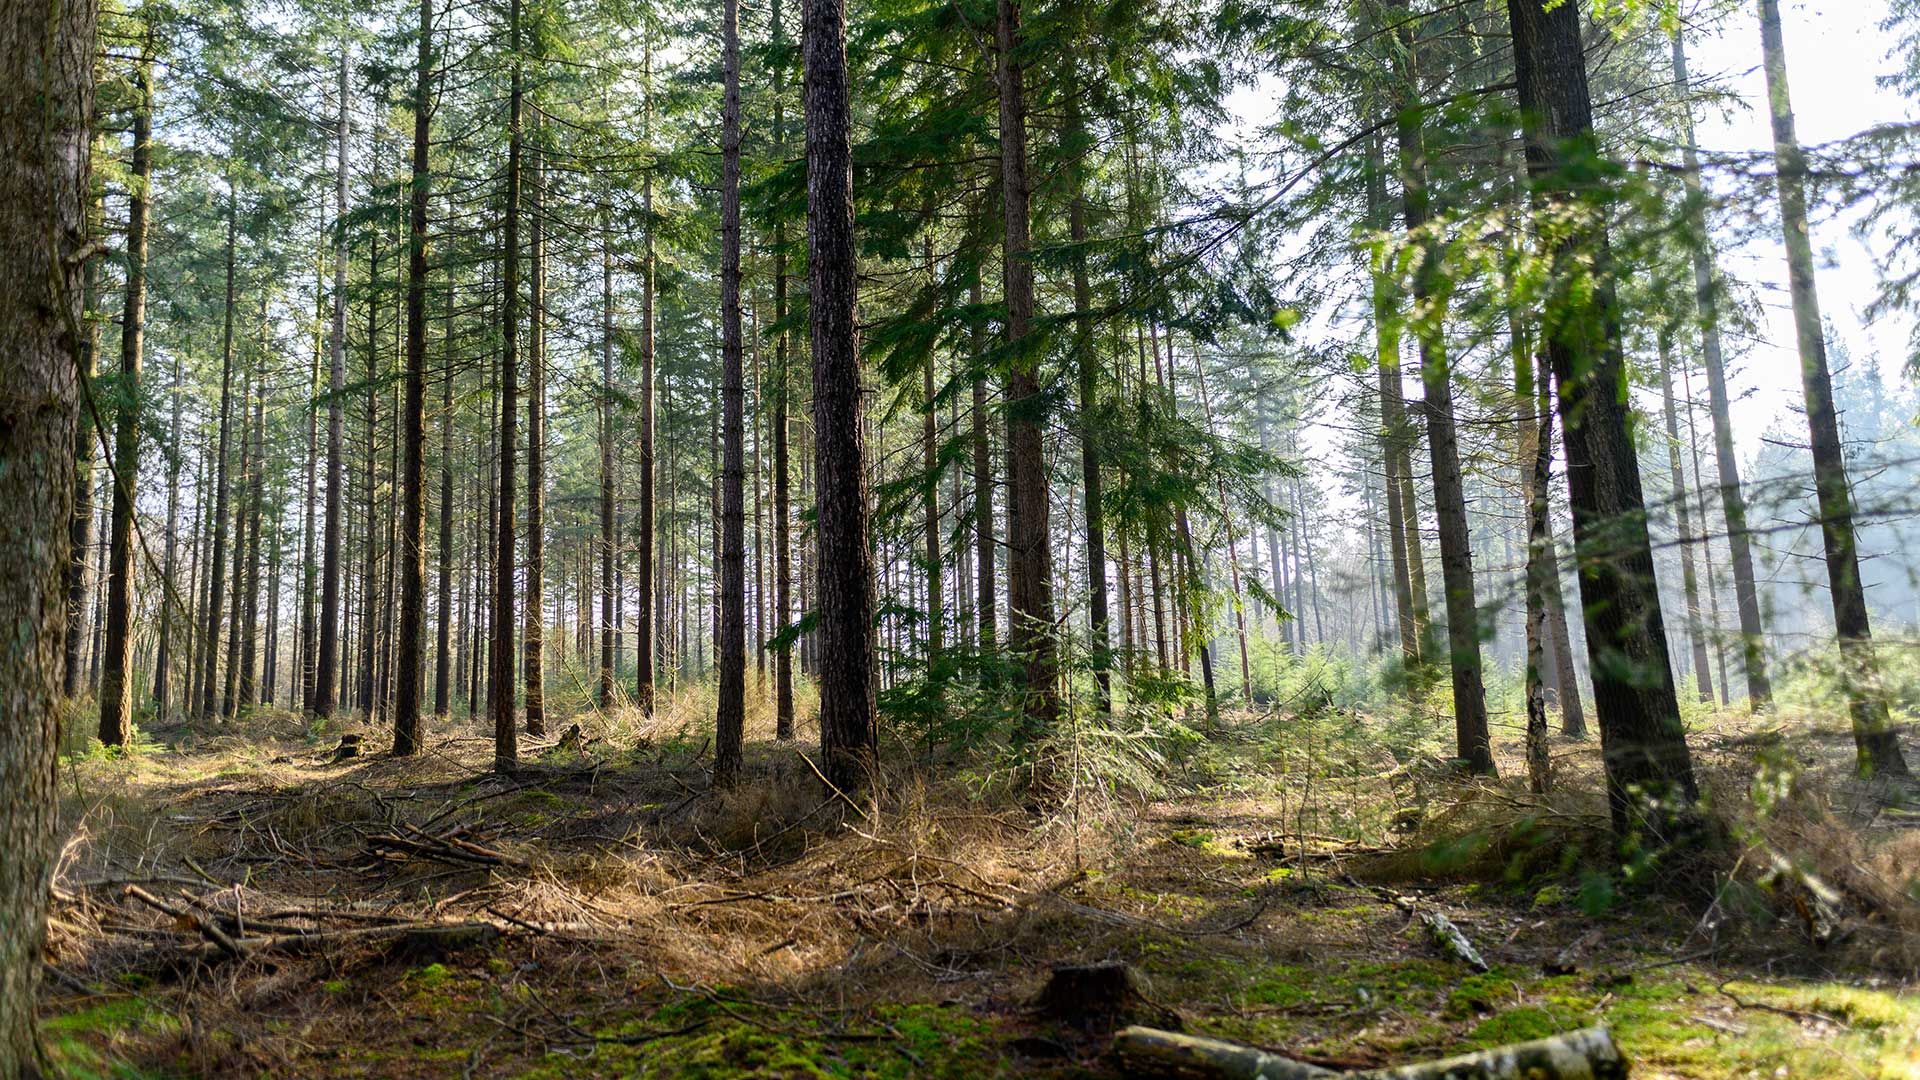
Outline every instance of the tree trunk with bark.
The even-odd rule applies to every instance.
[[[1556,298],[1547,315],[1546,353],[1559,390],[1584,614],[1612,821],[1615,831],[1668,835],[1676,817],[1686,816],[1698,795],[1675,695],[1662,617],[1653,588],[1653,564],[1640,476],[1629,429],[1618,305],[1609,279],[1611,261],[1604,221],[1587,221],[1558,242],[1551,254],[1560,272],[1571,273],[1576,263],[1601,276],[1590,289]],[[1579,213],[1590,194],[1563,170],[1568,156],[1588,153],[1595,138],[1578,2],[1546,6],[1542,0],[1508,0],[1528,164],[1538,198]]]
[[[810,336],[814,370],[813,404],[816,481],[818,628],[821,679],[819,717],[826,779],[841,790],[864,786],[876,762],[873,554],[870,546],[866,442],[855,310],[857,279],[852,188],[850,81],[846,53],[844,0],[803,0]]]
[[[715,628],[718,675],[714,780],[717,786],[730,787],[739,779],[744,731],[745,632],[744,515],[744,375],[741,299],[740,147],[741,141],[738,0],[724,0],[722,21],[724,84],[722,131],[721,240],[722,414],[721,484],[718,527],[718,617]]]
[[[0,256],[11,270],[0,283],[0,463],[0,588],[0,624],[7,627],[0,649],[0,792],[0,906],[7,928],[0,936],[0,1080],[20,1080],[52,1073],[35,1033],[56,822],[56,760],[62,668],[67,620],[65,578],[74,505],[74,450],[86,334],[82,304],[85,258],[74,258],[88,243],[89,178],[95,50],[94,4],[23,5],[0,25],[0,185]]]
[[[1828,581],[1841,657],[1843,690],[1847,694],[1857,752],[1857,769],[1862,776],[1904,777],[1910,773],[1893,726],[1873,644],[1869,612],[1859,568],[1854,503],[1834,401],[1806,205],[1807,163],[1797,135],[1790,94],[1778,0],[1759,0],[1763,52],[1776,163],[1776,180],[1789,274],[1789,281]]]

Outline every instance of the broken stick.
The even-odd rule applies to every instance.
[[[1541,1039],[1428,1062],[1347,1073],[1338,1073],[1242,1044],[1139,1027],[1129,1027],[1116,1035],[1113,1051],[1124,1072],[1142,1076],[1182,1076],[1226,1080],[1327,1080],[1336,1076],[1354,1080],[1624,1080],[1628,1073],[1625,1059],[1605,1026],[1596,1026]]]

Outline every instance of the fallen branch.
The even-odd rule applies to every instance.
[[[1115,1037],[1113,1052],[1123,1071],[1140,1076],[1187,1076],[1233,1080],[1321,1080],[1337,1076],[1353,1080],[1624,1080],[1628,1073],[1626,1061],[1605,1026],[1596,1026],[1542,1039],[1417,1064],[1340,1073],[1238,1043],[1138,1027],[1126,1028]]]

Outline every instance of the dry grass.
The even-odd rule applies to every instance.
[[[428,753],[404,762],[377,755],[329,762],[339,728],[316,734],[285,713],[256,714],[238,726],[158,732],[162,746],[119,760],[87,755],[65,765],[63,813],[72,835],[61,862],[51,956],[71,995],[55,1012],[131,988],[169,1020],[113,1044],[128,1060],[204,1075],[515,1075],[566,1060],[565,1072],[625,1074],[615,1052],[629,1036],[672,1053],[704,1052],[684,1013],[692,1001],[699,1031],[749,1032],[835,1058],[835,1074],[943,1074],[990,1053],[1024,1071],[1082,1068],[1099,1044],[1036,1029],[1021,1007],[1051,963],[1122,957],[1147,970],[1161,998],[1227,1033],[1312,1047],[1329,1062],[1382,1063],[1461,1044],[1474,1015],[1436,1026],[1429,1007],[1365,1017],[1307,990],[1261,988],[1296,967],[1327,993],[1388,964],[1425,975],[1433,962],[1393,908],[1340,884],[1350,872],[1426,891],[1497,960],[1533,969],[1583,917],[1568,909],[1530,914],[1528,896],[1553,870],[1539,860],[1540,835],[1607,863],[1592,744],[1561,746],[1561,793],[1537,800],[1510,784],[1463,784],[1322,728],[1309,754],[1297,723],[1237,720],[1184,765],[1186,789],[1148,804],[1100,794],[1045,813],[1007,797],[1005,786],[966,784],[901,763],[856,802],[825,791],[808,761],[814,734],[776,745],[766,700],[752,695],[745,781],[731,793],[708,787],[710,697],[694,690],[669,698],[649,723],[627,708],[560,721],[516,777],[491,775],[491,744],[461,719],[432,727]],[[1808,757],[1793,797],[1745,833],[1724,877],[1759,882],[1741,852],[1763,847],[1821,859],[1814,872],[1849,894],[1861,929],[1841,953],[1772,941],[1764,962],[1910,965],[1911,930],[1875,912],[1899,910],[1920,850],[1915,834],[1836,802],[1823,742],[1784,737]],[[495,948],[440,956],[351,941],[305,954],[220,962],[194,930],[124,898],[124,885],[138,882],[167,901],[266,924],[330,931],[388,920],[483,921],[506,935]],[[1698,740],[1704,782],[1723,813],[1776,741],[1732,720]],[[1622,954],[1686,934],[1708,897],[1640,904],[1617,914]],[[369,839],[409,827],[467,842],[508,861],[467,866],[373,850]],[[1755,913],[1731,908],[1687,944],[1742,964],[1761,962]],[[943,1067],[898,1010],[914,1002],[967,1029],[938,1031],[957,1056]],[[728,1043],[720,1062],[683,1071],[801,1074]],[[1299,992],[1322,1004],[1272,1014],[1245,997]],[[1466,836],[1490,837],[1439,871],[1431,853]],[[1466,885],[1502,881],[1524,866],[1518,892],[1480,895]],[[1424,807],[1411,838],[1393,831],[1398,811]],[[980,1024],[1000,1034],[990,1050],[967,1049]],[[459,1047],[453,1059],[422,1047]]]

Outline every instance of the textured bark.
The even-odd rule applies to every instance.
[[[1543,372],[1537,382],[1531,343],[1515,321],[1513,349],[1515,402],[1519,412],[1519,448],[1528,542],[1525,566],[1525,645],[1526,755],[1529,789],[1536,794],[1545,794],[1551,783],[1551,761],[1547,738],[1546,654],[1550,640],[1547,592],[1559,588],[1551,576],[1551,538],[1547,526],[1550,510],[1549,486],[1552,455],[1550,398]]]
[[[0,773],[0,1050],[0,1080],[50,1075],[52,1069],[35,1040],[35,1010],[41,974],[56,818],[58,716],[67,613],[65,581],[74,503],[74,452],[86,334],[82,326],[84,261],[70,257],[86,245],[95,40],[93,3],[17,6],[0,25],[0,256],[11,271],[0,279],[0,468],[0,619]]]
[[[244,529],[243,558],[236,564],[235,623],[240,640],[229,663],[230,671],[237,669],[237,679],[230,675],[234,696],[227,715],[236,715],[242,706],[252,705],[257,699],[256,659],[259,641],[260,554],[263,498],[264,454],[265,378],[257,374],[253,381],[254,414],[249,426],[248,443],[242,477],[246,485],[237,517],[236,536]]]
[[[865,784],[877,756],[877,727],[875,718],[873,557],[869,539],[868,479],[855,315],[857,280],[852,189],[850,83],[846,56],[844,0],[803,0],[803,31],[811,349],[814,367],[813,402],[817,524],[818,638],[821,682],[819,715],[825,776],[842,790]]]
[[[1765,652],[1764,632],[1752,559],[1745,504],[1730,418],[1730,406],[1719,321],[1717,275],[1709,243],[1705,194],[1700,172],[1690,103],[1683,100],[1680,114],[1682,151],[1696,304],[1714,428],[1716,461],[1723,514],[1726,524],[1737,609],[1741,627],[1743,659],[1749,699],[1754,708],[1763,709],[1771,704],[1772,693]],[[1684,98],[1689,82],[1683,38],[1676,35],[1673,41],[1674,79]]]
[[[410,755],[419,750],[425,609],[425,440],[427,247],[432,54],[433,0],[420,0],[418,7],[412,153],[408,216],[408,260],[405,305],[405,400],[400,420],[404,442],[399,543],[400,578],[399,625],[397,629],[392,753],[396,756]]]
[[[511,0],[509,11],[510,54],[514,57],[510,78],[505,218],[503,227],[502,346],[498,387],[500,402],[498,451],[497,514],[495,526],[489,661],[490,709],[493,727],[496,772],[508,773],[518,768],[518,734],[515,722],[514,649],[515,606],[513,590],[515,571],[516,434],[520,281],[520,224],[522,196],[522,118],[524,87],[521,62],[521,1]]]
[[[1454,411],[1451,360],[1446,351],[1443,311],[1435,310],[1441,270],[1439,245],[1431,233],[1426,154],[1417,97],[1416,40],[1411,24],[1402,22],[1399,34],[1405,62],[1400,77],[1402,97],[1397,130],[1404,220],[1410,242],[1419,250],[1413,286],[1414,320],[1421,356],[1421,372],[1436,514],[1438,522],[1458,756],[1476,773],[1490,775],[1497,771],[1491,754],[1469,530]]]
[[[1857,752],[1857,769],[1862,776],[1907,776],[1909,771],[1893,726],[1873,644],[1870,618],[1860,573],[1854,517],[1855,508],[1834,401],[1806,207],[1807,163],[1795,131],[1778,0],[1759,0],[1764,60],[1776,165],[1776,180],[1789,274],[1789,287],[1797,340],[1803,394],[1809,428],[1816,490],[1834,621],[1841,653],[1843,689],[1847,694]]]
[[[1028,172],[1024,68],[1015,55],[1023,43],[1020,3],[1016,0],[997,0],[995,25],[1003,223],[1003,288],[1007,315],[1006,335],[1012,356],[1007,383],[1007,441],[1009,500],[1009,646],[1019,661],[1024,683],[1024,736],[1033,738],[1051,731],[1060,710],[1053,614],[1049,486],[1044,441],[1045,403],[1038,380],[1039,359],[1027,342],[1034,313],[1034,270],[1031,259],[1030,224],[1031,193]]]
[[[329,337],[328,425],[321,605],[317,634],[316,671],[311,712],[318,720],[328,718],[334,710],[339,679],[339,637],[343,510],[345,342],[347,247],[344,229],[347,199],[347,167],[349,53],[343,46],[338,73],[336,130],[335,225],[331,327]]]
[[[315,320],[312,358],[306,386],[307,438],[305,466],[304,521],[302,533],[302,564],[300,580],[301,607],[297,632],[298,685],[293,706],[307,714],[312,710],[317,647],[316,636],[317,571],[316,503],[318,488],[318,406],[320,367],[324,344],[319,318],[324,306],[324,279],[316,259]]]
[[[724,0],[722,21],[724,84],[722,127],[721,239],[722,413],[721,489],[718,522],[718,617],[715,628],[715,648],[718,670],[714,782],[721,787],[732,786],[739,778],[744,730],[745,632],[744,517],[744,390],[740,250],[740,59],[737,0]]]
[[[135,498],[139,476],[141,383],[145,335],[148,226],[152,169],[152,32],[150,24],[141,37],[140,55],[131,74],[134,96],[126,245],[126,274],[122,323],[119,409],[115,430],[111,539],[108,574],[105,584],[107,608],[99,719],[99,739],[106,746],[124,746],[130,737],[134,691],[128,664],[133,597]]]
[[[1619,315],[1609,274],[1611,261],[1604,224],[1591,222],[1569,232],[1552,253],[1557,268],[1566,273],[1576,264],[1591,267],[1600,277],[1592,289],[1556,298],[1548,319],[1545,350],[1557,384],[1564,431],[1584,615],[1614,830],[1667,833],[1670,815],[1682,813],[1698,798],[1690,758],[1679,716],[1654,576],[1641,482],[1629,426]],[[1538,196],[1557,204],[1578,204],[1586,195],[1562,169],[1567,141],[1584,154],[1595,138],[1578,3],[1560,3],[1548,9],[1541,0],[1508,0],[1528,164]]]

